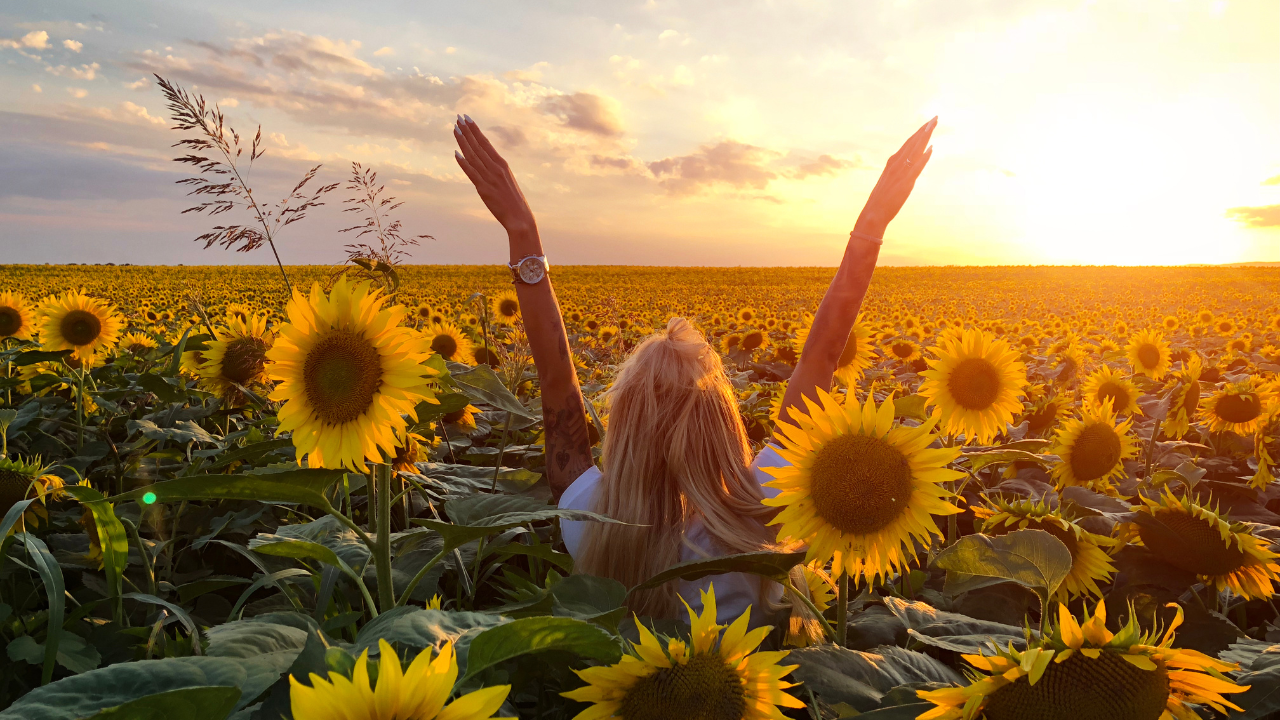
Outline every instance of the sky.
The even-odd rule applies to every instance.
[[[265,156],[239,164],[258,198],[283,198],[308,169],[321,164],[313,185],[342,182],[307,218],[280,231],[277,247],[285,264],[341,263],[354,215],[342,213],[353,161],[377,171],[407,235],[429,235],[407,257],[413,263],[505,263],[505,237],[454,162],[451,123],[458,112],[474,117],[509,161],[537,217],[549,260],[554,264],[828,266],[838,264],[850,230],[887,157],[926,120],[939,115],[932,160],[886,236],[880,262],[891,265],[1220,263],[1280,260],[1280,6],[1276,0],[663,0],[511,2],[244,2],[7,0],[0,7],[0,263],[271,264],[269,249],[240,253],[193,242],[214,225],[252,221],[243,209],[212,217],[182,211],[197,202],[178,181],[192,174],[171,145],[191,134],[172,130],[155,73],[218,105],[246,144],[260,126]]]

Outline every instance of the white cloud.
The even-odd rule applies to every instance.
[[[393,48],[389,46],[385,46],[372,53],[376,56],[380,57],[392,55],[395,52]]]
[[[36,84],[31,85],[33,91],[37,93],[42,93],[43,91],[40,85]]]
[[[454,54],[456,51],[456,47],[449,46],[451,47],[445,47],[445,53],[448,54]]]
[[[78,67],[62,65],[56,66],[47,66],[46,70],[54,75],[70,77],[76,79],[90,81],[94,80],[97,72],[101,67],[97,62],[90,64],[83,64]]]
[[[83,43],[70,39],[65,39],[62,44],[67,49],[71,50],[72,52],[79,53],[83,47]]]
[[[125,83],[125,88],[133,90],[138,90],[148,88],[151,84],[150,78],[144,77],[132,83]]]
[[[129,101],[125,101],[120,104],[120,111],[130,119],[140,121],[154,125],[162,126],[166,125],[166,121],[162,118],[151,115],[146,108]]]
[[[87,96],[88,92],[87,90],[80,88],[67,87],[66,89],[69,94],[78,99],[81,99]]]
[[[222,107],[238,107],[240,103],[236,98],[229,97],[223,99],[219,101],[218,105]]]
[[[24,48],[39,49],[41,50],[49,48],[49,36],[47,31],[41,30],[36,31],[32,31],[19,38],[13,39],[0,39],[0,48],[10,48],[15,49]]]

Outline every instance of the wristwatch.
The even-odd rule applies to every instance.
[[[507,265],[513,274],[513,282],[521,282],[531,285],[536,284],[544,279],[549,269],[549,263],[545,256],[526,256],[515,263]]]

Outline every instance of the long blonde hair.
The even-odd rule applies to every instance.
[[[763,521],[773,510],[761,504],[763,494],[751,468],[751,449],[732,388],[719,355],[687,320],[673,317],[665,330],[643,341],[623,365],[609,393],[609,423],[604,445],[604,471],[592,509],[633,525],[588,523],[583,537],[583,553],[576,563],[576,571],[613,578],[631,587],[679,562],[687,526],[696,517],[724,553],[749,552],[773,547]],[[656,617],[676,617],[682,608],[674,581],[652,590],[635,593],[627,603],[634,613]]]

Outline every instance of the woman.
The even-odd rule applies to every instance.
[[[665,331],[644,340],[624,363],[610,392],[610,421],[605,440],[602,471],[593,464],[584,403],[534,217],[510,168],[470,117],[459,118],[453,132],[461,150],[454,156],[493,215],[507,231],[514,281],[541,388],[548,481],[561,507],[598,511],[631,525],[564,522],[563,534],[577,571],[615,578],[630,588],[678,562],[776,547],[765,523],[774,511],[759,502],[777,491],[761,486],[772,478],[758,468],[785,463],[769,446],[753,460],[732,389],[717,353],[686,320],[673,318]],[[790,407],[803,412],[802,396],[817,400],[817,389],[828,390],[871,279],[884,231],[902,207],[933,151],[929,142],[937,117],[920,128],[888,161],[852,232],[841,264],[820,305],[782,403],[781,419],[790,420]],[[749,606],[773,605],[781,595],[778,586],[736,573],[689,582],[679,581],[633,596],[628,605],[635,614],[673,618],[683,615],[681,599],[700,612],[699,589],[715,583],[720,623],[737,616]]]

